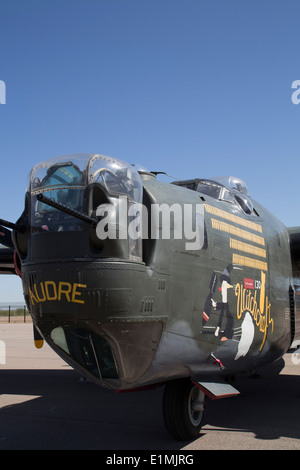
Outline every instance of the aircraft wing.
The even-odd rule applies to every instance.
[[[0,274],[16,274],[14,264],[14,247],[12,242],[11,231],[7,229],[0,225]]]

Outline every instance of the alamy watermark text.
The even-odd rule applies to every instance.
[[[0,365],[5,365],[6,363],[6,345],[4,341],[0,340]]]
[[[6,85],[4,81],[0,80],[0,104],[6,104]]]
[[[171,205],[165,204],[152,204],[150,208],[150,214],[147,207],[142,204],[133,204],[127,207],[127,198],[121,195],[114,204],[108,203],[100,205],[97,209],[96,216],[101,218],[96,227],[96,233],[99,239],[104,240],[107,238],[112,239],[126,239],[128,236],[131,240],[144,239],[165,239],[169,240],[172,236],[175,239],[185,239],[185,250],[199,250],[203,247],[204,241],[204,208],[203,204],[185,204],[181,205],[175,203]],[[149,219],[151,228],[149,235]]]

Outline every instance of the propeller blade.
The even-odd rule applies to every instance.
[[[6,247],[14,249],[12,248],[14,248],[12,240],[12,232],[6,228],[1,225],[0,226],[0,244],[4,245]]]

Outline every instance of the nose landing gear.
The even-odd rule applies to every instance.
[[[205,405],[204,406],[205,396],[204,392],[194,385],[190,379],[178,379],[167,383],[165,387],[163,399],[163,414],[166,427],[170,435],[177,440],[182,441],[187,441],[193,439],[198,436],[201,428]]]

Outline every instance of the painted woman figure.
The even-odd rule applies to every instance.
[[[215,332],[215,336],[219,336],[220,330],[222,326],[224,314],[226,315],[226,324],[224,334],[221,339],[221,341],[225,341],[232,338],[233,330],[233,317],[230,311],[228,303],[228,289],[233,288],[231,284],[231,280],[229,276],[230,273],[233,268],[232,264],[229,264],[220,277],[221,284],[221,288],[222,302],[213,302],[213,306],[218,310],[221,310],[219,318],[218,325]]]

